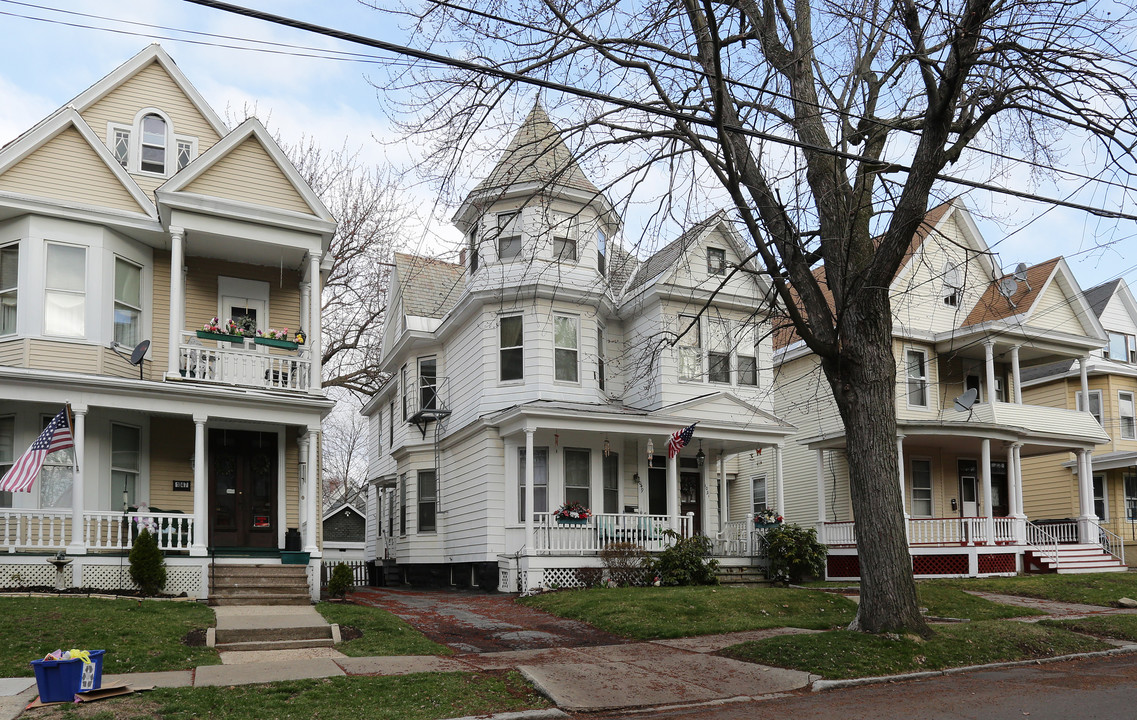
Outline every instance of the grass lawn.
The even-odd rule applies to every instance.
[[[927,581],[928,584],[949,586],[964,589],[1046,599],[1064,602],[1109,606],[1121,597],[1137,598],[1137,573],[1093,573],[1089,574],[1061,575],[1052,574],[991,578],[975,578]]]
[[[961,588],[954,585],[943,584],[939,581],[922,581],[917,583],[917,595],[918,605],[927,609],[927,615],[937,617],[968,619],[975,621],[1039,615],[1045,614],[1043,611],[1000,604],[968,594]]]
[[[229,687],[160,689],[120,699],[112,699],[86,705],[60,705],[27,711],[22,717],[39,719],[43,718],[109,720],[161,717],[165,720],[194,720],[199,717],[220,720],[308,719],[318,717],[324,720],[426,720],[549,707],[550,703],[538,694],[517,672],[491,673],[434,673],[381,677],[345,677]]]
[[[611,633],[636,639],[671,638],[780,627],[827,629],[843,626],[853,619],[855,604],[842,596],[807,590],[775,588],[697,587],[646,587],[642,588],[604,588],[564,591],[523,598],[519,602],[560,616],[584,621]]]
[[[1106,637],[1137,642],[1137,615],[1114,615],[1080,619],[1064,620],[1045,620],[1040,622],[1048,626],[1062,628],[1099,637]]]
[[[345,627],[357,628],[363,636],[337,644],[336,649],[346,655],[356,657],[402,655],[439,655],[452,654],[453,650],[428,639],[401,619],[389,612],[379,608],[341,603],[321,602],[315,607],[328,622],[340,624],[342,632]]]
[[[209,608],[194,602],[107,600],[76,597],[64,598],[0,597],[0,645],[4,650],[0,655],[0,677],[32,676],[33,672],[29,662],[57,649],[105,649],[103,673],[122,673],[185,669],[221,662],[213,648],[185,646],[180,640],[191,630],[208,628],[214,624],[214,614]]]
[[[1056,628],[1018,622],[992,620],[936,627],[936,634],[926,641],[907,637],[871,635],[842,630],[812,635],[781,637],[738,645],[726,649],[720,654],[746,661],[807,671],[831,679],[838,679],[898,674],[986,663],[1032,659],[1107,649],[1112,647],[1099,641]]]

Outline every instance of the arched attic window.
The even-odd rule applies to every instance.
[[[142,117],[141,128],[141,146],[140,167],[141,171],[161,174],[165,174],[166,168],[166,157],[168,138],[168,130],[166,122],[159,116],[155,114],[150,114]]]

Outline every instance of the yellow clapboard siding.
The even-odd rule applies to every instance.
[[[152,416],[150,423],[150,505],[165,510],[179,510],[188,514],[193,514],[193,471],[190,460],[194,453],[195,427],[191,419],[159,416]],[[189,492],[173,490],[173,480],[189,480],[191,488]]]
[[[297,190],[288,180],[258,140],[254,137],[250,137],[233,149],[185,188],[186,192],[263,205],[310,215],[312,211]]]
[[[100,356],[98,346],[65,341],[37,340],[29,340],[28,359],[27,368],[89,374],[94,374],[98,372]]]
[[[0,343],[0,365],[21,367],[25,365],[26,345],[26,341],[21,339],[10,339]]]
[[[298,440],[300,431],[295,427],[287,427],[285,433],[285,468],[286,528],[299,528],[298,500],[299,496],[299,476],[298,472],[299,454]]]
[[[267,282],[270,287],[269,310],[269,324],[278,330],[287,327],[292,333],[301,328],[299,274],[296,270],[244,264],[207,258],[191,257],[187,260],[185,330],[192,331],[200,329],[202,325],[218,313],[218,277],[222,276]],[[168,299],[168,262],[164,282]],[[157,292],[158,280],[156,272],[155,287]]]
[[[1038,301],[1027,324],[1032,326],[1045,328],[1049,330],[1059,330],[1078,335],[1084,334],[1085,330],[1080,320],[1076,317],[1069,301],[1056,282],[1048,287],[1043,295]]]
[[[83,137],[72,127],[68,127],[0,176],[0,191],[12,192],[134,212],[145,212]]]

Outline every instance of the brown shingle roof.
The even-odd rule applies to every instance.
[[[644,261],[639,266],[628,288],[629,291],[646,284],[665,272],[674,268],[690,244],[721,219],[721,213],[717,213],[697,223]]]
[[[1032,306],[1053,272],[1060,258],[1055,258],[1028,268],[1026,282],[1017,283],[1016,291],[1008,298],[999,291],[999,282],[1012,277],[1011,273],[997,279],[988,286],[963,323],[963,327],[980,324],[1021,314]]]
[[[403,311],[407,315],[441,319],[453,308],[465,285],[464,280],[465,266],[430,258],[401,253],[395,253],[396,272],[403,296]]]

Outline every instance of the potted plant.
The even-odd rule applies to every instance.
[[[258,331],[254,340],[255,344],[292,350],[296,350],[298,346],[297,342],[288,340],[289,331],[287,327],[280,331],[270,328],[264,331]]]
[[[755,513],[753,519],[755,528],[767,528],[779,526],[783,521],[783,517],[779,515],[774,511],[769,509],[765,509]]]
[[[566,502],[553,513],[554,517],[559,524],[578,525],[584,525],[591,516],[591,511],[578,502]]]

